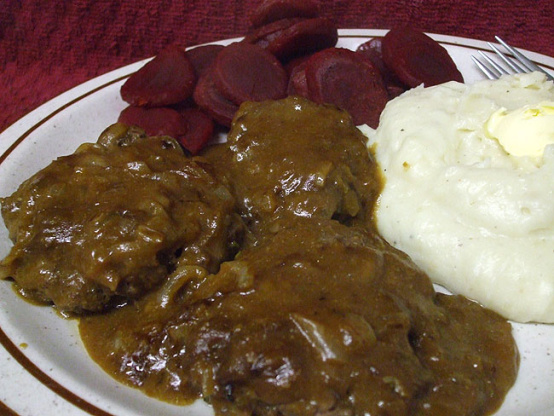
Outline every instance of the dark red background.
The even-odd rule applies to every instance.
[[[153,1],[149,0],[125,1],[103,0],[44,1],[37,0],[1,0],[0,12],[0,132],[36,107],[68,89],[105,72],[153,55],[170,42],[187,46],[242,35],[248,28],[248,16],[259,0],[165,0]],[[554,56],[554,16],[552,0],[518,1],[453,0],[321,0],[322,13],[334,19],[339,28],[357,28],[388,29],[397,25],[410,25],[423,31],[492,41],[496,33],[514,46]]]

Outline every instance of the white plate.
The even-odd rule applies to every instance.
[[[9,282],[0,282],[0,401],[19,415],[74,416],[90,414],[104,416],[169,415],[208,415],[212,413],[210,408],[201,402],[185,408],[164,404],[116,382],[107,375],[89,358],[80,341],[76,322],[62,319],[50,308],[33,306],[16,296]],[[118,114],[126,106],[119,96],[119,89],[125,78],[143,65],[145,60],[106,74],[83,84],[51,100],[14,124],[0,135],[0,196],[8,196],[24,180],[59,156],[71,153],[84,141],[95,141],[104,128],[116,121]],[[515,324],[515,335],[521,354],[521,366],[517,381],[497,416],[553,416],[554,409],[554,325]],[[469,84],[483,78],[472,63],[470,56],[480,50],[490,50],[485,42],[440,35],[431,35],[446,47]],[[387,32],[383,30],[340,30],[339,46],[355,49],[358,45],[372,37],[381,37]],[[0,258],[6,256],[11,246],[3,221],[0,225]],[[551,70],[554,70],[554,59],[528,51],[529,57]],[[219,42],[228,45],[233,39]]]

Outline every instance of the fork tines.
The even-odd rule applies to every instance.
[[[497,36],[495,36],[496,40],[512,55],[509,56],[500,51],[493,43],[487,43],[490,47],[505,65],[505,67],[496,62],[481,51],[478,52],[481,56],[482,60],[472,56],[473,60],[482,72],[490,79],[496,79],[503,75],[513,73],[524,73],[536,71],[542,72],[546,74],[547,78],[554,81],[554,77],[552,76],[530,60],[520,52],[509,45]]]

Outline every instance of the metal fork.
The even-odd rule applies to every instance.
[[[488,79],[497,79],[503,75],[513,73],[526,73],[536,71],[544,72],[548,79],[554,81],[554,77],[526,57],[514,48],[510,46],[496,35],[495,39],[511,54],[511,58],[502,52],[493,44],[489,42],[488,44],[491,48],[505,65],[504,66],[496,62],[486,55],[482,51],[478,51],[482,58],[482,60],[472,55],[473,60],[478,67],[485,75]]]

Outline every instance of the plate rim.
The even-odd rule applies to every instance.
[[[0,165],[8,158],[13,151],[35,131],[52,118],[82,100],[128,77],[153,57],[149,57],[123,66],[88,80],[50,99],[19,119],[0,133]],[[4,348],[11,357],[27,372],[57,395],[88,414],[95,416],[116,416],[73,393],[70,386],[66,387],[51,377],[29,358],[24,352],[4,331],[0,324],[0,348]],[[455,46],[486,52],[492,52],[491,48],[486,41],[456,36],[425,32],[431,37],[444,45]],[[356,38],[367,39],[383,37],[389,29],[339,29],[339,38]],[[518,48],[532,60],[549,70],[554,70],[554,57]],[[243,37],[234,37],[226,39],[194,45],[185,49],[189,49],[210,44],[226,44],[238,41]],[[18,414],[0,400],[0,411],[5,407],[16,415]]]

